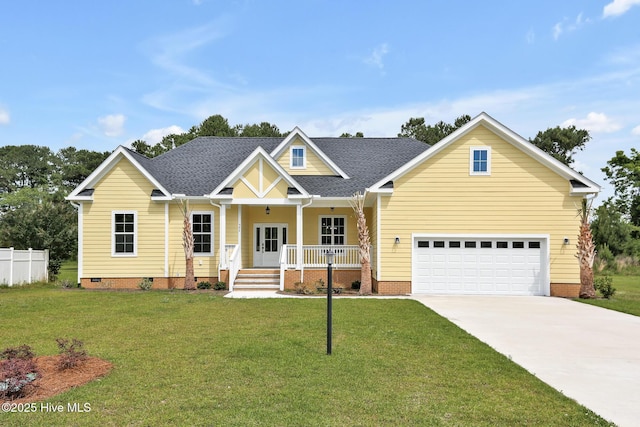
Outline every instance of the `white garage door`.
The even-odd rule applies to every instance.
[[[413,268],[412,281],[413,293],[448,294],[524,295],[548,295],[546,280],[546,239],[541,237],[529,238],[516,236],[507,238],[503,237],[498,238],[484,237],[480,238],[450,237],[417,237],[413,240]]]

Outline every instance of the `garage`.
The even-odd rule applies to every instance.
[[[435,294],[503,295],[549,295],[548,266],[548,236],[532,235],[487,236],[483,235],[470,236],[462,235],[413,235],[412,293]]]

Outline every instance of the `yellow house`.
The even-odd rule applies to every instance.
[[[121,146],[67,197],[79,210],[79,282],[85,287],[135,287],[144,278],[152,279],[155,288],[182,287],[185,271],[180,203],[188,200],[195,245],[194,271],[198,281],[224,281],[229,289],[256,288],[293,289],[295,282],[312,282],[326,275],[325,251],[330,247],[336,253],[334,280],[348,287],[360,275],[356,221],[349,202],[355,192],[364,193],[371,243],[373,291],[382,294],[434,293],[439,294],[546,295],[578,296],[579,269],[575,254],[579,220],[576,214],[582,198],[597,195],[600,186],[561,163],[483,112],[433,147],[409,138],[310,138],[297,127],[285,138],[200,137],[151,160]]]

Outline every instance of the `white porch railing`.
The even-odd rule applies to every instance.
[[[302,259],[303,263],[302,267],[318,268],[327,266],[326,259],[326,253],[330,248],[335,254],[333,266],[337,268],[358,268],[361,266],[359,256],[359,249],[357,245],[304,245],[302,249],[303,253]],[[294,245],[284,245],[281,256],[281,268],[288,269],[297,268],[297,247]]]
[[[228,285],[229,291],[233,291],[234,282],[240,269],[241,262],[240,245],[234,244],[229,245],[225,245],[225,250],[227,262],[228,272]]]

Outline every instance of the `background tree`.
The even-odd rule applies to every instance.
[[[613,256],[624,255],[636,256],[640,256],[640,242],[638,234],[640,232],[640,228],[630,223],[625,219],[612,201],[608,200],[598,207],[595,211],[593,220],[591,226],[594,242],[600,255],[606,246]]]
[[[346,132],[340,135],[341,138],[363,138],[364,136],[363,132],[356,132],[356,134],[354,135]]]
[[[3,213],[0,222],[0,247],[13,247],[17,249],[49,249],[50,260],[61,261],[73,258],[77,251],[77,214],[74,208],[67,202],[52,196],[45,195],[45,199],[40,198],[46,193],[34,194],[35,190],[27,188],[19,191],[25,191],[34,197],[25,197],[18,208],[8,210]]]
[[[538,132],[534,139],[529,139],[530,142],[549,154],[566,165],[571,167],[574,162],[573,156],[579,151],[584,150],[585,145],[591,138],[588,131],[583,129],[577,129],[574,125],[564,128],[557,126],[553,128],[548,128],[547,130]]]
[[[615,156],[607,162],[607,166],[602,169],[606,176],[606,180],[613,184],[615,191],[614,203],[624,217],[626,217],[634,226],[640,226],[640,151],[634,148],[631,148],[629,157],[622,151],[617,151]]]
[[[49,186],[51,183],[51,177],[54,170],[55,159],[51,150],[47,147],[32,145],[23,145],[19,146],[8,146],[0,147],[0,192],[10,192],[25,187]]]
[[[78,150],[73,147],[68,147],[60,150],[57,155],[57,163],[59,179],[62,186],[71,189],[75,188],[87,178],[110,154],[109,152],[97,152],[84,149]]]
[[[406,123],[401,126],[401,131],[397,136],[404,137],[410,137],[431,145],[435,144],[471,120],[470,115],[462,115],[457,118],[452,125],[443,121],[439,121],[434,125],[425,125],[425,118],[411,118]]]
[[[268,122],[262,122],[259,124],[247,124],[239,128],[238,135],[244,137],[282,137],[284,136],[276,125],[271,124]]]

